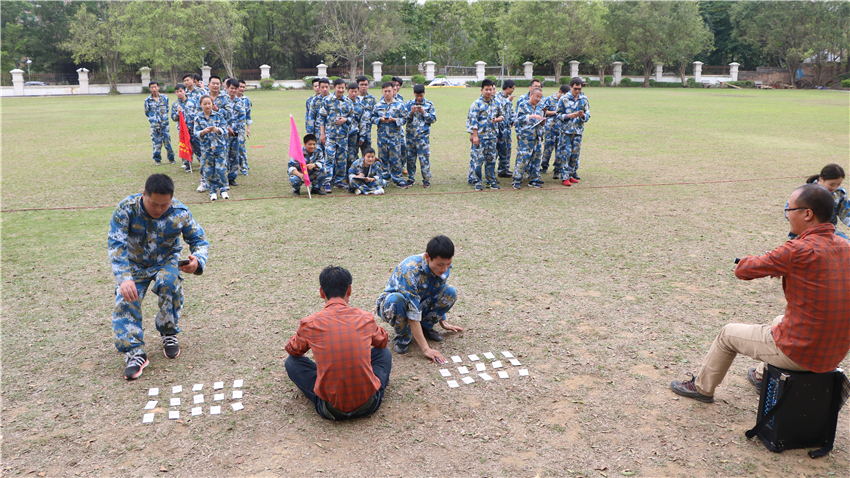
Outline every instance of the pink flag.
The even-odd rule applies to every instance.
[[[289,148],[289,153],[290,157],[298,162],[301,168],[304,178],[303,180],[305,187],[310,188],[311,184],[307,167],[302,150],[301,141],[298,133],[296,124],[293,116],[290,114],[290,131],[291,129]]]

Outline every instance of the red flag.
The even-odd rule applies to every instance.
[[[186,124],[183,111],[179,111],[179,157],[191,163],[193,152],[190,140],[191,137]]]
[[[301,170],[304,176],[303,180],[305,187],[309,188],[311,185],[309,175],[303,153],[300,139],[294,117],[290,114],[290,130],[291,130],[289,146],[289,153],[290,157],[298,162],[301,168]]]

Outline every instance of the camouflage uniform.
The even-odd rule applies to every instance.
[[[430,270],[423,254],[407,257],[393,271],[382,294],[376,300],[376,314],[393,326],[395,331],[394,343],[404,347],[412,341],[409,320],[420,322],[423,330],[431,330],[438,321],[444,321],[447,313],[455,303],[457,296],[457,290],[446,283],[450,274],[451,267],[441,276],[437,276]]]
[[[364,121],[369,121],[365,118],[365,109],[364,105],[360,99],[360,97],[356,97],[356,99],[352,100],[353,106],[353,110],[351,118],[346,151],[347,151],[346,172],[358,157],[359,144],[363,139],[362,133]]]
[[[582,92],[578,98],[573,97],[572,92],[563,95],[558,104],[556,117],[560,127],[558,128],[560,133],[555,166],[561,168],[554,171],[562,179],[577,178],[577,172],[584,125],[591,117],[588,99]],[[567,115],[579,111],[584,111],[585,117],[567,118]]]
[[[370,166],[365,166],[363,157],[354,161],[348,171],[348,176],[350,187],[352,191],[360,191],[361,194],[370,194],[382,189],[387,184],[383,177],[383,172],[381,166],[380,161],[377,161]],[[375,178],[374,182],[367,182],[362,179],[353,177],[362,174],[366,177]]]
[[[359,97],[364,110],[361,122],[360,135],[363,143],[360,147],[361,156],[366,148],[372,147],[371,137],[372,127],[371,117],[376,103],[376,98],[367,92],[367,94]]]
[[[230,190],[227,175],[227,128],[228,124],[223,110],[211,112],[209,119],[202,112],[196,117],[194,127],[194,136],[198,138],[201,148],[201,173],[203,180],[211,193],[218,193]],[[200,132],[210,126],[214,126],[221,130],[207,133],[201,137]]]
[[[503,115],[498,101],[494,98],[487,102],[483,95],[473,102],[469,110],[466,124],[467,132],[478,131],[479,145],[472,145],[469,178],[469,182],[475,185],[476,189],[480,189],[482,184],[482,165],[484,166],[485,178],[488,186],[498,187],[495,170],[496,164],[497,123],[492,122],[496,118]]]
[[[169,113],[169,101],[167,97],[162,95],[155,99],[152,95],[145,98],[144,105],[145,114],[150,124],[152,145],[152,155],[153,159],[157,164],[161,163],[161,150],[164,144],[169,162],[174,163],[175,159],[170,140],[168,115]]]
[[[304,147],[302,147],[305,162],[308,164],[316,164],[316,168],[308,172],[311,184],[311,190],[314,192],[325,183],[325,156],[323,151],[318,147],[312,154],[308,153]],[[295,170],[301,172],[301,168],[299,162],[291,158],[288,164],[289,181],[294,191],[299,191],[304,182],[301,178],[294,174]]]
[[[324,100],[325,99],[334,95],[330,94],[325,96],[315,95],[310,103],[310,126],[311,130],[307,131],[308,134],[314,134],[318,138],[320,135],[320,115],[319,113]]]
[[[306,107],[305,116],[305,134],[311,134],[318,135],[315,125],[315,119],[313,107],[313,103],[320,95],[317,93],[312,96],[308,97],[305,103],[305,109]]]
[[[245,127],[243,127],[241,135],[239,137],[239,163],[240,173],[248,176],[249,168],[247,157],[246,140],[247,142],[247,126],[253,123],[251,115],[252,111],[252,101],[246,96],[240,97],[245,115]]]
[[[200,101],[201,97],[209,93],[199,88],[194,88],[190,91],[187,91],[187,98],[194,101],[200,108]]]
[[[326,140],[324,146],[326,158],[325,167],[326,175],[325,182],[326,186],[342,186],[346,180],[348,152],[347,154],[349,130],[353,127],[359,127],[354,121],[354,104],[346,95],[339,98],[334,94],[323,99],[317,119],[317,131],[319,123],[325,127]],[[345,122],[339,125],[334,123],[339,118],[345,118]]]
[[[195,118],[200,110],[198,104],[193,100],[187,96],[187,100],[183,101],[177,100],[173,103],[171,111],[171,118],[177,125],[179,138],[179,112],[183,111],[186,124],[190,137],[190,141],[194,157],[200,158],[201,152],[201,148],[197,138],[193,133]],[[188,162],[184,160],[184,167]]]
[[[498,123],[497,128],[498,173],[504,173],[510,170],[510,163],[512,155],[512,144],[511,129],[515,122],[513,105],[509,96],[505,96],[502,91],[495,95],[495,99],[500,101],[502,111],[505,117],[505,121]]]
[[[115,305],[112,316],[112,324],[115,337],[115,346],[121,352],[141,353],[144,341],[141,304],[149,286],[153,280],[153,291],[159,298],[159,310],[155,318],[156,327],[161,335],[172,335],[180,332],[178,322],[183,303],[182,280],[177,264],[182,248],[181,235],[198,261],[197,275],[203,273],[207,264],[208,246],[204,231],[196,222],[188,208],[178,200],[172,199],[171,206],[163,215],[156,219],[151,218],[143,208],[141,194],[134,194],[121,201],[113,214],[108,235],[108,253],[115,282]],[[120,284],[126,280],[134,280],[138,294],[138,300],[131,302],[126,301],[120,291]]]
[[[407,149],[406,140],[402,139],[400,147],[400,151],[399,156],[402,169],[402,176],[404,176],[406,172],[406,167]],[[395,102],[400,103],[404,108],[405,102],[403,97],[399,92],[393,98]]]
[[[240,135],[244,136],[245,112],[242,102],[236,97],[232,98],[228,95],[223,93],[216,98],[215,103],[219,108],[220,111],[225,111],[224,116],[228,125],[233,131],[233,135],[227,135],[227,161],[226,163],[228,172],[227,176],[230,181],[235,180],[238,175],[240,167],[239,160]]]
[[[404,140],[401,127],[404,123],[404,108],[402,103],[395,101],[388,103],[382,97],[376,104],[370,121],[377,126],[378,157],[384,164],[384,179],[390,179],[397,185],[406,184],[402,175],[402,164],[401,147]],[[380,118],[390,118],[394,121],[381,123]]]
[[[414,181],[418,161],[421,167],[422,178],[425,183],[429,183],[431,179],[430,164],[430,127],[437,119],[433,103],[427,99],[423,98],[423,102],[419,105],[414,98],[405,104],[406,128],[406,164],[408,180]],[[423,106],[424,113],[411,111],[414,106]]]
[[[550,158],[557,148],[559,136],[558,128],[560,125],[555,120],[555,116],[548,116],[545,124],[544,135],[544,146],[541,161],[541,171],[545,173],[548,170]],[[545,111],[556,111],[559,99],[555,93],[553,95],[543,98],[541,102]],[[553,166],[555,173],[558,173],[557,155],[556,162]]]
[[[529,117],[533,115],[543,115],[543,108],[542,101],[535,106],[527,101],[518,103],[515,122],[518,147],[515,166],[513,176],[513,187],[519,187],[525,174],[530,185],[543,185],[540,175],[540,166],[541,144],[544,126],[536,126],[540,121]]]

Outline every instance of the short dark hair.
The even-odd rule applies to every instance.
[[[208,82],[209,82],[213,79],[219,79],[217,80],[221,81],[221,78],[218,76],[216,75],[212,75],[208,78]]]
[[[211,99],[209,100],[213,101],[212,97],[210,95],[206,94],[204,95],[202,95],[198,100],[198,105],[200,105],[203,101],[206,98]]]
[[[834,199],[832,193],[822,186],[815,184],[806,184],[796,189],[800,192],[797,198],[797,206],[811,209],[816,218],[822,223],[830,222],[834,211]]]
[[[403,85],[404,80],[400,77],[396,76],[393,76],[391,80],[391,81],[396,82],[400,85],[399,86]]]
[[[392,87],[394,86],[392,82],[384,82],[382,85],[382,89],[384,89],[388,87]]]
[[[347,86],[347,89],[350,90],[357,89],[359,88],[356,82],[349,82]]]
[[[239,80],[235,78],[228,78],[227,82],[226,80],[226,84],[228,87],[232,86],[238,88],[239,86]]]
[[[355,78],[355,81],[358,83],[365,81],[369,81],[367,77],[364,75],[360,75]]]
[[[311,85],[314,85],[320,81],[320,78],[316,77],[313,77],[311,81]]]
[[[183,84],[179,83],[177,83],[174,88],[176,93],[177,90],[184,90],[185,88],[185,86]]]
[[[368,147],[364,149],[362,153],[365,158],[365,155],[370,153],[375,154],[376,154],[375,150],[373,148],[369,147]]]
[[[542,81],[540,79],[534,78],[530,81],[529,87],[530,86],[532,86],[535,82],[539,84],[542,84]]]
[[[426,247],[426,252],[431,259],[439,258],[451,259],[454,255],[455,250],[454,245],[450,238],[444,235],[439,235],[430,239]]]
[[[486,78],[482,81],[481,86],[482,90],[484,87],[491,86],[495,86],[495,82],[488,78]]]
[[[242,79],[238,80],[238,82],[240,86],[244,84],[245,85],[247,86],[247,84],[245,80],[240,80]]]
[[[324,77],[318,80],[320,84],[330,84],[330,82],[328,78],[324,78]]]
[[[192,75],[192,79],[196,81],[200,81],[202,80],[202,76],[201,75],[197,73],[193,73]]]
[[[318,142],[317,137],[313,134],[307,134],[303,137],[303,141],[305,144],[310,141]]]
[[[156,81],[150,81],[148,85],[148,87],[153,86],[151,85],[155,85],[159,86],[159,83]]]
[[[155,194],[163,194],[173,196],[174,190],[174,184],[171,178],[167,175],[158,173],[159,174],[153,174],[148,177],[145,184],[144,191],[146,195]]]
[[[338,78],[333,81],[333,86],[336,86],[341,84],[344,85],[346,84],[344,80],[340,78]]]
[[[809,177],[806,182],[809,183],[814,183],[819,179],[828,180],[841,179],[845,178],[845,172],[843,168],[839,165],[835,163],[831,163],[823,167],[820,173]]]
[[[515,81],[510,79],[504,80],[502,87],[503,90],[514,87],[516,86]]]
[[[418,84],[417,84],[413,86],[413,93],[416,94],[421,94],[425,92],[425,88],[424,85]]]
[[[189,73],[185,73],[181,79],[181,80],[185,80],[188,76],[188,78],[193,78],[193,74]]]
[[[562,93],[567,93],[570,91],[570,87],[568,85],[562,84],[561,86],[560,84],[559,91]]]
[[[344,268],[337,266],[327,266],[321,272],[319,278],[320,286],[327,299],[338,297],[344,297],[352,283],[352,275]]]
[[[570,81],[569,86],[579,85],[583,85],[584,84],[584,80],[582,78],[578,77],[572,77]]]

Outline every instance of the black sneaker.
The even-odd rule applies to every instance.
[[[409,349],[409,344],[401,345],[396,342],[394,342],[393,349],[397,354],[404,354],[408,353]]]
[[[321,196],[321,195],[325,195],[329,194],[329,192],[324,190],[325,189],[318,189],[316,193],[317,194]]]
[[[178,341],[175,335],[164,335],[162,337],[163,351],[166,358],[173,359],[177,358],[180,354],[180,349]]]
[[[494,183],[494,184],[487,185],[489,189],[496,190],[500,189],[500,187],[498,183]]]
[[[149,363],[145,352],[137,353],[130,352],[125,355],[125,365],[124,376],[126,380],[134,380],[141,376],[143,370]]]
[[[423,333],[426,338],[435,342],[443,342],[444,338],[442,334],[432,328],[423,328]]]
[[[429,188],[431,185],[429,181],[425,180],[423,180],[423,188]]]
[[[483,185],[479,184],[475,184],[474,186],[474,190],[477,191],[483,191]]]
[[[703,395],[696,389],[695,382],[695,376],[692,375],[690,380],[684,381],[675,381],[671,382],[670,387],[673,392],[681,396],[694,399],[706,403],[710,403],[714,402],[713,396]]]
[[[230,179],[228,180],[229,186],[238,186],[238,183],[234,180],[236,179]]]
[[[747,377],[748,381],[756,388],[756,390],[760,392],[762,387],[762,379],[758,377],[757,373],[755,368],[749,368],[748,370]]]
[[[512,172],[508,170],[508,171],[499,172],[498,175],[498,177],[505,178],[510,178],[514,175],[513,174]]]

